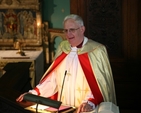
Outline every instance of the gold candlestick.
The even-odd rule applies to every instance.
[[[24,43],[17,41],[15,42],[14,43],[14,48],[19,50],[18,51],[18,52],[15,53],[22,55],[20,56],[25,56],[25,54],[22,48],[24,45]]]

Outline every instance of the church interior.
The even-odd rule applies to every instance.
[[[65,40],[65,36],[63,32],[62,23],[64,17],[69,14],[76,14],[80,15],[83,19],[85,24],[86,29],[85,36],[91,39],[99,42],[105,45],[107,49],[112,70],[115,84],[116,97],[119,108],[121,113],[141,113],[141,109],[140,105],[141,99],[140,87],[141,83],[141,70],[140,72],[141,66],[141,10],[140,8],[141,4],[141,0],[68,0],[70,1],[62,0],[59,2],[55,0],[0,0],[0,98],[4,97],[15,102],[15,98],[20,94],[27,91],[37,85],[44,73],[52,63],[54,58],[56,48],[60,41]],[[60,11],[60,13],[55,13],[56,9]],[[2,104],[0,101],[0,106]],[[63,4],[66,3],[66,6]]]

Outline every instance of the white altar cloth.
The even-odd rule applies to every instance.
[[[31,83],[32,87],[33,87],[38,84],[44,72],[44,65],[43,52],[42,50],[30,51],[24,51],[26,56],[22,56],[19,54],[17,54],[17,50],[0,50],[0,68],[3,68],[7,63],[12,62],[32,62],[30,72],[30,77],[32,78]]]

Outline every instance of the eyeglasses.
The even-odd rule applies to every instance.
[[[76,30],[80,29],[80,27],[78,28],[74,29],[76,28],[64,29],[63,32],[67,34],[68,32],[73,33],[75,33]]]

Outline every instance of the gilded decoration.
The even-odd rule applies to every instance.
[[[40,8],[40,4],[38,0],[0,0],[0,45],[14,45],[12,44],[16,41],[18,41],[26,43],[26,45],[40,45],[42,44],[41,33],[41,17]]]

